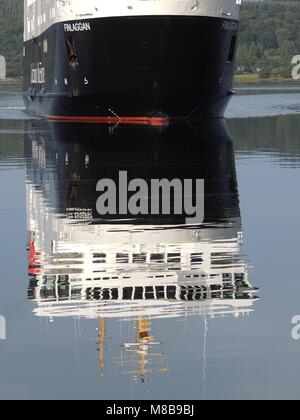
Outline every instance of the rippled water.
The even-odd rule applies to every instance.
[[[221,122],[207,122],[198,127],[171,127],[167,129],[81,126],[54,124],[29,119],[21,110],[17,89],[14,95],[0,94],[0,201],[1,265],[0,321],[6,321],[6,340],[0,340],[0,398],[139,399],[252,399],[299,398],[300,370],[298,362],[300,342],[292,338],[292,318],[300,313],[298,269],[299,218],[300,120],[297,114],[299,95],[282,93],[242,94],[232,102],[228,115],[237,116],[228,120],[228,128]],[[205,179],[204,223],[200,225],[187,226],[182,218],[174,215],[113,218],[100,217],[96,210],[98,180],[105,178],[117,180],[119,171],[127,171],[130,179]],[[259,118],[246,118],[263,109],[266,113]]]

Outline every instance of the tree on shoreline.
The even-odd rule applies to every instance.
[[[241,13],[241,24],[239,50],[237,57],[237,73],[259,73],[260,77],[277,77],[290,78],[292,67],[291,61],[293,56],[300,54],[300,1],[288,1],[267,0],[258,2],[251,1],[244,2]]]

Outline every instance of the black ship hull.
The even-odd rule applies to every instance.
[[[53,119],[70,121],[146,123],[159,124],[166,120],[193,117],[222,117],[232,94],[232,90],[238,22],[233,20],[205,17],[178,17],[154,16],[148,17],[103,18],[56,24],[38,37],[25,43],[24,74],[24,100],[28,112]]]

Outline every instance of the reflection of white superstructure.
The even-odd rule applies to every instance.
[[[130,377],[134,384],[150,382],[153,373],[162,374],[169,372],[167,354],[162,351],[163,343],[157,340],[152,331],[151,320],[159,318],[185,317],[199,315],[205,319],[228,316],[238,317],[250,314],[256,297],[248,279],[247,264],[239,258],[241,236],[239,219],[213,226],[203,226],[196,229],[177,227],[93,224],[89,222],[90,209],[73,209],[68,213],[71,218],[56,214],[46,202],[42,192],[29,182],[27,186],[28,220],[30,235],[29,260],[29,274],[33,278],[29,289],[29,298],[34,300],[37,306],[34,312],[37,317],[54,319],[67,317],[99,320],[98,349],[100,377],[105,377],[105,355],[108,350],[108,343],[112,338],[107,335],[107,319],[115,318],[131,321],[131,337],[120,346],[118,353],[113,356],[113,366],[119,372]]]
[[[154,317],[168,317],[197,314],[214,316],[229,314],[237,315],[250,313],[252,309],[254,290],[249,283],[246,263],[239,259],[240,232],[239,221],[228,222],[223,225],[201,227],[197,229],[170,227],[92,224],[80,221],[80,213],[87,217],[89,209],[78,210],[77,220],[56,216],[46,204],[42,194],[28,183],[27,187],[29,226],[31,234],[30,257],[30,274],[36,277],[34,292],[31,297],[39,304],[35,315],[47,317],[62,317],[69,316],[89,318],[112,318],[116,317],[137,318],[141,316]]]

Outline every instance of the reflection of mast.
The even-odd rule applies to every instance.
[[[204,323],[204,332],[203,351],[203,374],[202,378],[203,386],[203,400],[206,401],[206,396],[207,386],[206,381],[207,361],[207,348],[208,328],[208,322],[207,317],[204,313],[203,315]]]
[[[105,347],[106,333],[106,323],[105,319],[101,318],[99,320],[99,327],[98,346],[98,357],[99,363],[100,377],[104,377],[105,374],[104,369],[105,368],[104,363]]]
[[[137,333],[136,338],[136,342],[126,343],[122,347],[121,356],[115,359],[115,363],[119,368],[126,369],[122,372],[132,377],[136,383],[145,383],[150,381],[149,375],[153,372],[153,367],[156,367],[155,371],[159,373],[168,372],[168,369],[163,367],[168,357],[163,353],[156,353],[152,352],[152,349],[162,344],[155,341],[155,337],[150,335],[151,326],[149,320],[143,318],[137,319],[136,329]]]
[[[77,143],[73,145],[72,155],[71,166],[73,171],[70,175],[69,185],[68,196],[68,200],[67,202],[72,206],[78,199],[78,194],[80,179],[80,164],[81,156],[80,151],[81,153],[80,147]],[[66,154],[65,161],[68,166],[69,164],[69,154]]]
[[[140,345],[137,351],[140,356],[138,362],[138,371],[137,373],[139,377],[143,378],[147,375],[148,371],[147,367],[148,361],[148,352],[149,350],[148,345],[150,342],[154,342],[155,338],[149,335],[150,331],[150,324],[149,320],[139,319],[137,322],[137,341]]]

